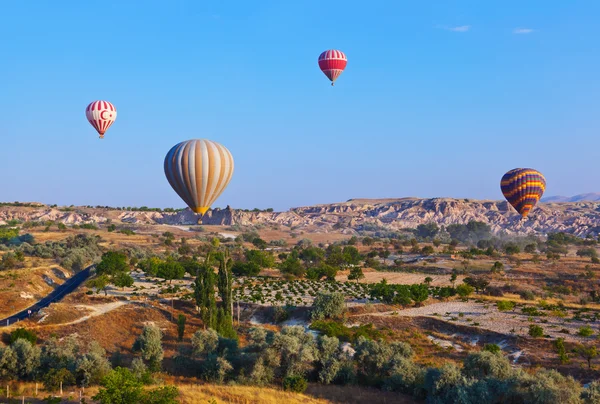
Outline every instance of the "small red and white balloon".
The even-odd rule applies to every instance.
[[[89,104],[86,109],[86,118],[98,133],[100,138],[104,138],[105,133],[114,122],[117,116],[117,111],[113,104],[107,101],[98,100]]]
[[[347,59],[345,54],[341,51],[331,49],[333,50],[327,50],[321,53],[318,60],[319,66],[322,71],[331,81],[331,84],[333,87],[334,83],[344,70],[347,64]]]

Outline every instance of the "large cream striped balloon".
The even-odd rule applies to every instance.
[[[165,174],[170,184],[177,193],[194,212],[204,215],[230,182],[234,168],[233,158],[229,150],[220,144],[206,139],[193,139],[176,144],[166,155],[164,163]]]

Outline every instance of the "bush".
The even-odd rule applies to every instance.
[[[298,393],[304,393],[308,386],[307,380],[303,377],[299,376],[293,376],[287,377],[283,380],[283,389],[286,391],[290,391]]]
[[[525,291],[520,291],[519,294],[520,297],[525,300],[535,300],[535,295],[532,291],[528,290],[523,290]]]
[[[325,292],[321,292],[316,297],[312,306],[311,317],[313,320],[336,319],[343,317],[345,310],[345,299],[343,294],[338,292],[329,293]]]
[[[594,333],[593,329],[589,326],[586,325],[578,329],[577,335],[581,336],[582,337],[589,337],[593,335]]]
[[[467,284],[464,283],[456,287],[457,294],[464,299],[466,298],[473,293],[475,289],[471,286]]]
[[[515,305],[515,303],[511,301],[498,301],[497,303],[497,307],[499,311],[510,311],[514,309]]]
[[[489,344],[485,344],[483,350],[489,352],[496,354],[500,354],[501,352],[501,348],[496,344],[491,343]]]
[[[285,321],[288,320],[289,316],[288,310],[286,310],[286,308],[279,306],[275,306],[273,309],[273,322],[277,324]]]
[[[28,341],[33,345],[35,345],[37,341],[37,336],[35,332],[24,328],[18,328],[10,333],[10,338],[9,336],[10,344],[11,344],[17,340],[20,339],[24,339]]]
[[[529,335],[532,337],[536,338],[543,337],[544,333],[543,328],[539,326],[535,325],[530,325],[529,328]]]
[[[129,369],[118,367],[112,371],[103,379],[101,384],[103,388],[100,389],[93,399],[98,401],[102,404],[125,403],[138,403],[143,393],[142,383],[136,379]]]
[[[143,329],[141,334],[137,339],[133,347],[135,351],[141,351],[142,357],[148,364],[149,369],[154,372],[158,371],[161,369],[164,352],[162,346],[162,331],[155,325],[146,325]]]
[[[335,337],[344,342],[355,342],[360,336],[370,340],[375,340],[379,339],[383,336],[382,332],[374,328],[372,324],[365,324],[353,327],[348,327],[339,322],[319,320],[313,322],[310,327],[310,329],[318,331],[329,337]]]
[[[512,375],[513,371],[510,361],[499,353],[494,353],[487,351],[483,351],[477,353],[471,354],[464,360],[463,372],[467,377],[480,378],[490,377],[502,380],[507,379]]]

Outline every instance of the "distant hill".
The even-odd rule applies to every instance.
[[[258,211],[245,211],[228,208],[210,210],[202,219],[203,225],[234,226],[284,226],[307,232],[329,232],[336,231],[351,235],[366,231],[374,231],[384,235],[388,233],[416,227],[421,224],[435,223],[439,226],[448,226],[454,224],[465,224],[472,220],[487,223],[494,232],[542,234],[553,232],[566,232],[585,237],[589,234],[600,235],[600,194],[588,194],[588,196],[579,196],[572,198],[581,201],[593,196],[599,200],[582,203],[539,203],[524,221],[506,201],[443,198],[353,199],[347,202],[326,204],[293,208],[284,212]],[[126,210],[103,207],[61,207],[51,206],[35,207],[0,203],[0,226],[13,220],[42,223],[50,221],[74,225],[89,223],[104,225],[109,221],[118,225],[195,225],[200,217],[188,209],[177,211],[150,211]]]
[[[596,202],[600,201],[600,193],[584,193],[586,194],[581,194],[570,197],[562,196],[551,196],[542,198],[540,202],[551,203],[574,202],[585,202],[583,201],[592,202]]]

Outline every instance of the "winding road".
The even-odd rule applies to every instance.
[[[68,279],[61,285],[60,285],[45,297],[33,305],[12,316],[0,320],[0,327],[4,327],[25,319],[54,302],[58,301],[81,285],[84,281],[88,279],[92,271],[95,267],[95,264],[86,268]]]

